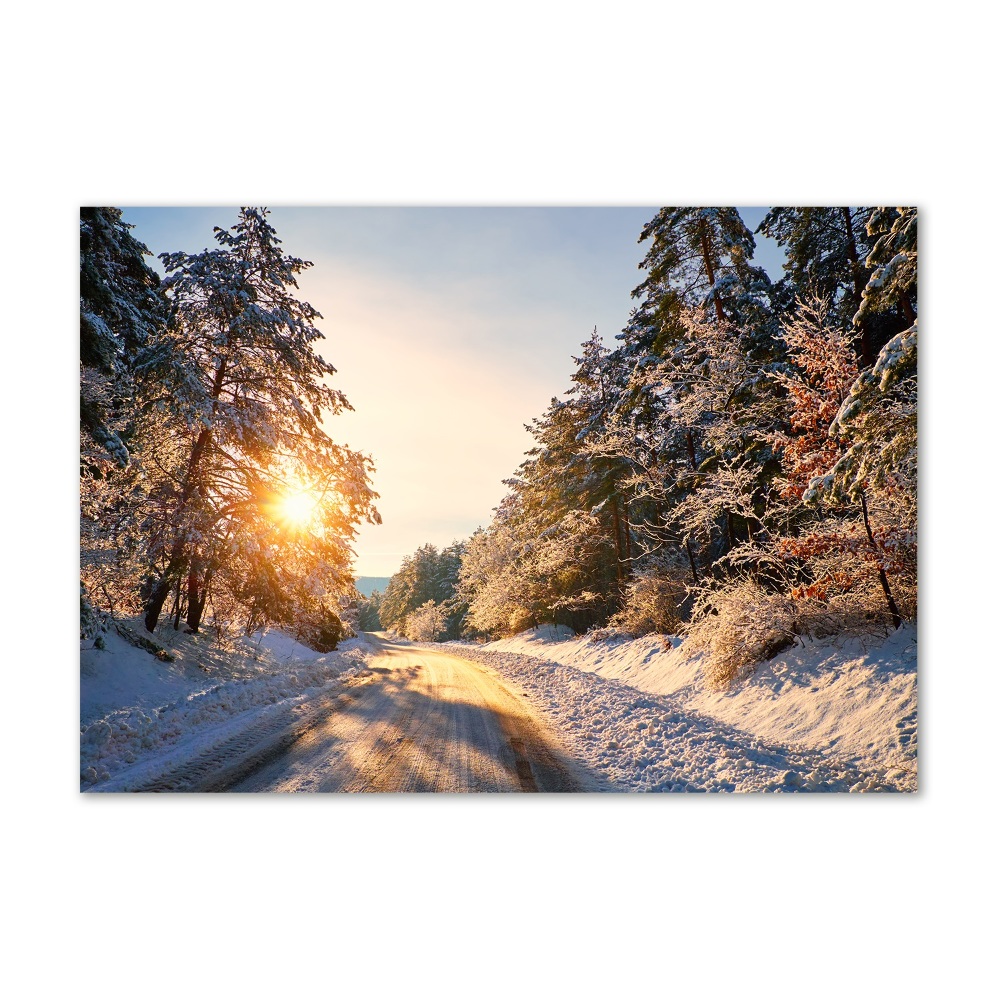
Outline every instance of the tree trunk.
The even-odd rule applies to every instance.
[[[144,609],[144,622],[148,632],[154,630],[164,603],[173,583],[182,574],[186,561],[184,540],[176,534],[170,560]],[[198,485],[198,469],[211,441],[212,432],[210,427],[204,427],[193,446],[176,512],[176,530],[179,534],[182,516]],[[224,359],[219,363],[214,380],[211,397],[213,401],[212,412],[216,414],[228,363]]]
[[[689,540],[685,543],[686,551],[688,556],[693,579],[695,585],[699,585],[699,578],[691,544]]]
[[[186,621],[191,632],[198,633],[207,602],[210,587],[216,567],[212,560],[192,560],[188,578],[188,605]]]
[[[710,284],[714,291],[715,279],[715,272],[709,246],[706,223],[703,220],[700,224],[700,233],[701,247],[706,273]],[[723,322],[725,318],[721,303],[716,297],[714,304],[717,317],[719,322]]]
[[[908,325],[911,326],[916,322],[916,315],[906,295],[902,294],[899,299],[900,306],[904,317]]]
[[[164,604],[174,584],[178,581],[183,571],[186,560],[183,555],[183,545],[178,541],[174,545],[170,560],[166,568],[161,575],[144,607],[144,625],[149,632],[154,632]]]
[[[194,633],[198,632],[207,601],[212,574],[209,569],[199,587],[198,579],[193,580],[189,576],[189,599],[188,612],[186,620],[190,630]]]
[[[174,618],[174,622],[173,626],[175,631],[179,631],[179,625],[182,612],[181,601],[181,583],[180,576],[178,576],[175,592],[174,610],[173,614]]]
[[[186,621],[190,631],[197,632],[200,621],[204,600],[203,592],[199,592],[199,584],[198,575],[199,569],[197,561],[192,561],[189,571],[187,583],[188,603],[188,609]]]
[[[144,624],[147,630],[151,633],[155,631],[156,625],[163,606],[174,582],[165,572],[154,589],[145,607]]]
[[[892,619],[895,629],[899,629],[902,624],[902,619],[892,594],[886,573],[880,564],[878,564],[878,576]],[[861,500],[864,524],[871,547],[877,556],[877,548],[870,525],[866,497],[864,492],[861,492]]]
[[[844,217],[847,243],[847,252],[852,268],[852,276],[855,294],[855,313],[860,308],[866,283],[858,257],[851,216],[849,207],[843,207],[842,212]],[[863,318],[860,325],[860,358],[863,369],[873,367],[875,359],[871,339],[870,324],[868,318]]]

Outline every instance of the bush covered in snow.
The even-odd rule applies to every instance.
[[[692,651],[705,653],[704,674],[709,685],[724,687],[746,675],[748,668],[775,655],[794,641],[796,612],[795,602],[781,594],[770,593],[753,580],[743,579],[716,590],[704,590],[698,597],[685,646]]]
[[[880,592],[876,585],[828,598],[821,598],[804,590],[774,591],[747,576],[715,588],[703,588],[697,595],[691,623],[687,628],[686,648],[705,654],[704,675],[709,686],[726,687],[749,675],[753,667],[772,658],[800,637],[819,639],[837,635],[871,636],[888,634],[893,626]]]
[[[663,560],[645,565],[626,586],[623,607],[609,620],[609,628],[613,631],[636,637],[651,633],[668,634],[676,632],[682,620],[682,609],[687,596],[687,587],[684,581],[684,569]]]
[[[404,635],[411,640],[419,642],[434,642],[442,637],[447,628],[447,618],[441,606],[433,601],[428,601],[406,616],[403,629]]]

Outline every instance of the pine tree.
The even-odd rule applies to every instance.
[[[573,359],[577,366],[565,398],[553,398],[546,412],[526,426],[536,441],[514,476],[504,482],[511,491],[495,520],[517,517],[509,528],[520,539],[518,560],[525,575],[539,574],[525,610],[533,620],[552,621],[559,614],[559,622],[579,630],[607,617],[617,606],[631,570],[632,546],[627,496],[622,485],[629,468],[620,458],[591,447],[601,440],[616,402],[616,375],[611,357],[595,330],[579,357]],[[565,554],[572,550],[583,560],[572,573]],[[584,530],[594,536],[588,540],[583,539]]]
[[[266,209],[244,208],[231,230],[214,229],[218,247],[198,254],[162,254],[172,317],[166,334],[140,358],[148,366],[166,366],[170,375],[159,403],[171,422],[170,433],[185,443],[184,462],[171,486],[159,498],[163,520],[150,545],[151,571],[145,607],[145,626],[153,631],[169,593],[185,586],[188,627],[197,632],[213,584],[221,588],[255,620],[288,616],[296,602],[352,588],[350,543],[359,520],[377,520],[368,458],[334,443],[321,427],[324,416],[350,408],[344,395],[323,382],[337,370],[312,347],[323,336],[314,324],[319,312],[293,295],[297,275],[311,263],[283,254]],[[282,515],[282,500],[294,491],[307,491],[315,506],[310,526],[291,526]]]
[[[734,284],[741,282],[745,286],[760,278],[760,270],[749,265],[756,245],[753,236],[735,208],[688,208],[665,207],[644,227],[639,240],[652,242],[641,265],[649,274],[632,295],[643,297],[648,301],[647,311],[656,316],[667,335],[670,318],[684,305],[703,306],[713,311],[718,322],[734,318]]]
[[[147,248],[132,236],[119,208],[81,208],[80,217],[80,418],[81,607],[83,631],[90,635],[94,618],[92,599],[106,612],[133,612],[135,563],[145,546],[141,528],[142,508],[151,476],[143,432],[145,417],[137,389],[137,360],[140,353],[161,334],[166,320],[166,306],[156,273],[146,264]]]
[[[829,321],[847,332],[861,304],[863,292],[871,273],[866,261],[871,246],[868,239],[866,224],[871,212],[870,207],[838,207],[771,208],[756,231],[775,239],[786,252],[785,270],[790,294],[787,304],[790,311],[794,309],[795,296],[818,295],[826,304]],[[875,324],[870,319],[857,324],[858,359],[862,366],[870,367],[877,352],[878,339],[882,334]]]
[[[734,488],[748,479],[738,468],[752,468],[761,489],[777,466],[754,420],[764,417],[772,424],[776,389],[769,376],[785,364],[778,323],[781,288],[773,285],[765,272],[750,263],[755,241],[735,208],[664,208],[644,229],[640,239],[653,241],[643,264],[649,275],[632,293],[641,302],[621,336],[615,359],[619,369],[631,372],[618,395],[620,401],[602,448],[628,461],[632,469],[633,509],[643,549],[650,555],[665,546],[682,546],[694,583],[751,527],[744,513],[752,497],[735,498]],[[721,531],[706,520],[711,507],[722,520]]]
[[[867,234],[873,244],[865,265],[873,271],[864,290],[855,321],[860,324],[867,317],[897,310],[903,324],[908,327],[915,323],[917,314],[917,209],[913,207],[898,208],[878,208],[873,211],[867,226]]]
[[[383,626],[405,632],[407,619],[419,608],[431,602],[445,617],[444,634],[447,639],[459,638],[466,609],[464,604],[457,596],[459,575],[465,543],[456,541],[439,551],[434,545],[428,543],[406,558],[397,573],[391,577],[379,604],[379,616]]]
[[[93,470],[112,462],[123,468],[129,462],[129,449],[124,439],[134,395],[135,364],[138,353],[159,335],[166,319],[166,306],[159,287],[159,276],[145,263],[150,251],[130,234],[132,226],[124,222],[119,208],[82,208],[80,214],[80,302],[81,430],[84,436],[83,462]]]

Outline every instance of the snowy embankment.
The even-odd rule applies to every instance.
[[[104,635],[105,649],[97,649],[88,641],[81,649],[81,791],[124,791],[152,787],[194,762],[230,755],[242,744],[260,746],[282,739],[309,720],[346,679],[357,674],[376,653],[363,639],[348,640],[335,652],[321,655],[277,631],[241,639],[223,646],[207,635],[187,635],[168,629],[156,638],[176,659],[167,663],[125,641],[112,629]]]
[[[698,658],[686,656],[680,638],[652,636],[626,641],[573,636],[568,630],[539,629],[480,647],[461,644],[462,654],[489,665],[520,686],[542,707],[584,761],[627,789],[656,791],[855,790],[916,790],[916,630],[911,625],[883,641],[804,642],[763,665],[747,680],[730,691],[712,691],[703,683]]]

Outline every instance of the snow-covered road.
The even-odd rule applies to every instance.
[[[425,791],[600,791],[602,782],[572,760],[552,732],[529,709],[523,695],[511,690],[489,669],[448,652],[382,643],[382,654],[361,674],[351,679],[325,716],[241,779],[213,787],[233,791],[371,791],[394,792]]]
[[[164,635],[176,660],[163,663],[109,631],[104,648],[81,649],[81,789],[89,791],[405,791],[442,790],[727,791],[916,790],[916,635],[911,628],[869,646],[805,644],[762,666],[734,691],[710,691],[701,683],[699,661],[687,656],[680,638],[647,637],[629,641],[527,634],[485,648],[463,643],[422,647],[368,633],[321,657],[280,632],[223,646],[208,636]]]

